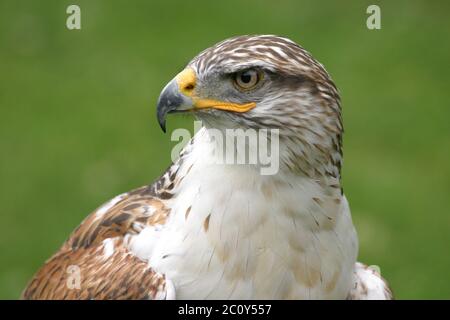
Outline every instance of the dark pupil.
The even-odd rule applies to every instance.
[[[247,84],[248,83],[251,81],[252,77],[253,76],[249,73],[245,73],[241,74],[241,80],[242,82]]]

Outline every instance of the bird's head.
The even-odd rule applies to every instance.
[[[164,88],[159,98],[157,109],[158,120],[164,132],[167,113],[192,112],[201,120],[205,126],[220,129],[279,129],[280,147],[283,147],[284,163],[290,168],[301,172],[309,176],[328,175],[339,178],[342,158],[341,152],[342,128],[340,101],[338,91],[324,67],[299,45],[286,38],[269,35],[241,36],[225,40],[203,51],[197,56],[172,80]]]

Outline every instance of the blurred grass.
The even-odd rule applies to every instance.
[[[61,244],[69,234],[90,211],[112,196],[152,181],[169,165],[172,141],[159,130],[155,117],[155,102],[162,87],[198,52],[218,41],[234,35],[264,33],[285,35],[300,43],[327,67],[342,93],[346,131],[345,144],[344,186],[360,237],[360,261],[381,266],[382,274],[390,281],[397,298],[450,298],[450,199],[449,53],[450,7],[448,2],[384,1],[333,2],[329,1],[139,1],[131,3],[126,1],[7,1],[0,2],[0,216],[0,298],[16,299],[32,274]],[[81,6],[82,31],[70,31],[65,28],[66,7],[73,2]],[[382,11],[382,30],[370,31],[365,26],[367,5],[378,3]],[[180,126],[191,127],[190,119],[172,117],[168,129]]]

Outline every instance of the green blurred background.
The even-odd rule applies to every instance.
[[[450,6],[448,1],[266,1],[32,1],[1,1],[0,6],[0,264],[0,299],[16,299],[35,271],[61,244],[86,215],[100,204],[117,194],[148,183],[160,175],[170,162],[170,152],[175,143],[159,129],[155,117],[155,102],[162,87],[197,53],[218,41],[234,35],[266,33],[284,35],[300,43],[325,65],[341,91],[346,132],[344,141],[345,161],[343,173],[344,186],[360,238],[360,261],[381,266],[382,273],[390,282],[397,298],[450,298],[450,110],[449,106]],[[66,27],[66,7],[74,3],[81,7],[82,30],[69,31]],[[381,5],[382,30],[366,29],[366,9],[369,4]],[[180,126],[192,128],[192,119],[171,117],[168,124],[169,130]]]

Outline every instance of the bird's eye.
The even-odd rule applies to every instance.
[[[242,72],[237,72],[234,77],[234,82],[238,89],[243,90],[248,90],[254,88],[260,81],[262,77],[262,76],[261,72],[256,71],[258,70],[248,69],[250,70],[240,71]]]

